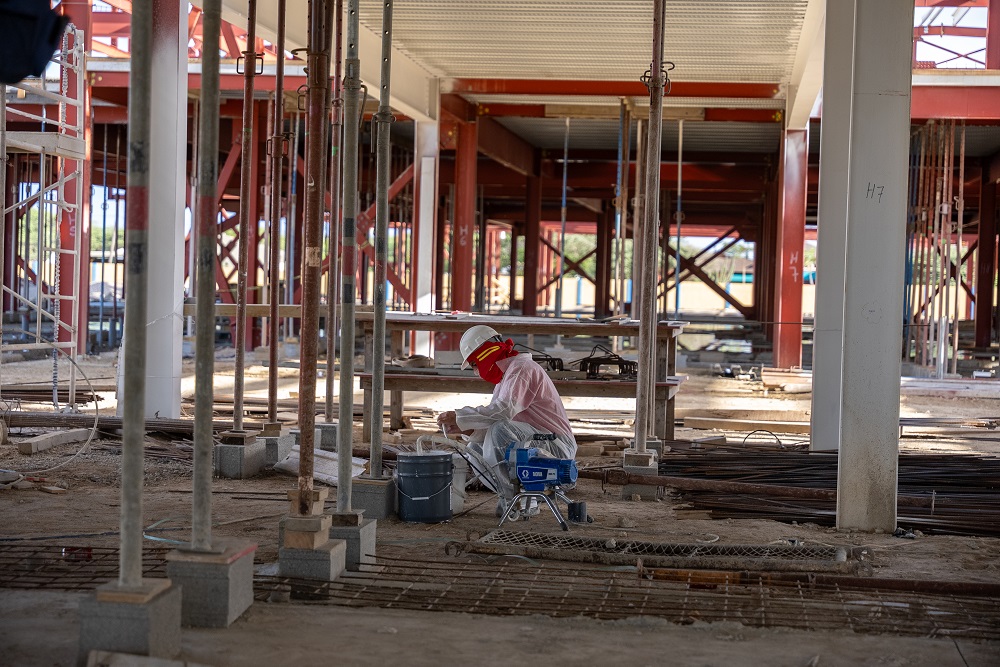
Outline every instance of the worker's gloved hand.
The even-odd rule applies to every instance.
[[[451,426],[457,427],[457,420],[455,411],[447,411],[439,414],[437,418],[438,424],[446,427]]]

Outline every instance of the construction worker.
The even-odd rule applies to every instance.
[[[497,509],[499,517],[506,511],[516,491],[510,480],[505,455],[510,445],[538,448],[543,454],[562,459],[575,458],[577,446],[560,397],[554,385],[542,367],[527,354],[518,354],[511,339],[504,340],[492,327],[477,324],[465,332],[459,345],[464,361],[462,368],[474,367],[482,379],[495,385],[490,403],[483,406],[471,406],[441,413],[437,420],[449,434],[464,433],[469,439],[468,447],[479,455],[495,472],[500,488],[494,489],[500,497]],[[552,440],[533,440],[536,434],[555,435]],[[483,482],[490,486],[490,479]]]

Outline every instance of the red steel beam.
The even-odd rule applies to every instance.
[[[478,151],[498,163],[519,174],[526,176],[531,174],[534,167],[534,148],[522,138],[511,131],[492,118],[481,118],[478,122]]]
[[[915,26],[913,35],[915,39],[923,37],[944,36],[975,37],[987,37],[987,28],[937,25],[932,26]]]
[[[913,86],[911,97],[911,118],[915,120],[938,119],[956,119],[996,121],[1000,120],[1000,87],[986,86]]]
[[[456,78],[443,82],[442,92],[457,93],[512,95],[557,95],[648,96],[649,91],[641,81],[529,79]],[[718,97],[767,99],[778,98],[781,94],[781,85],[775,83],[713,82],[675,81],[671,84],[670,97]]]
[[[984,159],[983,170],[983,185],[980,196],[980,213],[976,278],[975,342],[976,347],[987,348],[992,344],[994,287],[997,276],[997,236],[998,230],[996,210],[997,206],[996,188],[1000,173],[1000,153],[991,159]]]
[[[987,69],[1000,69],[1000,0],[988,0],[987,32],[985,61]]]
[[[526,190],[525,213],[523,294],[522,313],[526,316],[535,316],[537,312],[540,241],[540,226],[542,214],[542,189],[540,176],[529,176],[526,180]]]
[[[808,139],[806,130],[785,130],[781,150],[781,168],[779,174],[779,208],[776,245],[775,288],[775,314],[776,320],[773,343],[773,364],[779,368],[801,367],[802,357],[802,282],[808,163]]]

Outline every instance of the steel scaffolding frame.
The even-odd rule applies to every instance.
[[[5,86],[0,101],[0,157],[4,164],[0,171],[0,191],[7,192],[7,163],[13,159],[15,166],[27,168],[25,180],[21,180],[21,170],[15,170],[16,194],[9,205],[4,201],[2,219],[16,226],[12,236],[15,242],[10,271],[3,276],[3,293],[9,297],[12,310],[21,311],[20,340],[10,343],[0,341],[0,351],[51,349],[53,354],[53,402],[58,409],[58,355],[60,350],[70,358],[69,405],[75,405],[75,364],[79,335],[80,294],[84,287],[79,279],[81,266],[81,235],[75,227],[68,230],[73,242],[72,249],[62,247],[63,225],[75,226],[83,222],[78,215],[83,203],[83,170],[89,168],[85,138],[85,56],[82,32],[70,24],[64,33],[61,47],[42,76]],[[8,104],[8,94],[19,102],[40,101],[44,115],[45,104],[57,105],[58,117],[51,118]],[[29,131],[7,131],[8,115],[15,122],[38,123],[40,129]],[[72,260],[71,289],[63,289],[62,259],[68,255]],[[60,316],[63,307],[70,307],[71,316],[68,323]],[[43,324],[52,326],[51,340],[44,339]],[[4,235],[0,234],[0,256],[4,256]],[[32,239],[32,216],[36,221],[36,231]],[[34,332],[30,331],[32,314],[34,318]],[[33,252],[36,266],[30,266]],[[34,299],[29,287],[34,284]],[[71,190],[76,197],[66,197]]]

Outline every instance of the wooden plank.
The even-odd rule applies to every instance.
[[[702,417],[686,417],[684,421],[685,428],[708,429],[715,429],[735,431],[749,431],[762,430],[777,433],[808,434],[810,430],[810,422],[769,421],[759,420],[744,420]]]

